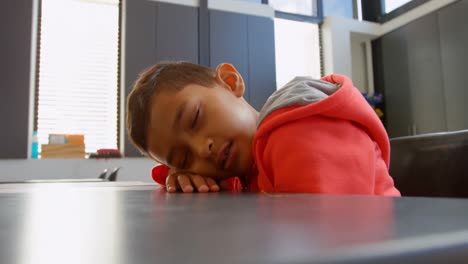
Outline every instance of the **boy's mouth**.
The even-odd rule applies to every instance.
[[[232,162],[231,148],[233,143],[232,141],[228,142],[221,148],[221,149],[218,154],[217,161],[218,168],[223,170],[228,168]]]

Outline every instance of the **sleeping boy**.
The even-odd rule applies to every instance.
[[[388,172],[390,151],[388,137],[382,123],[349,78],[341,75],[330,75],[318,80],[307,77],[297,77],[270,96],[259,113],[243,99],[245,84],[242,77],[232,64],[222,63],[215,70],[187,62],[162,62],[143,71],[137,80],[127,102],[127,128],[133,144],[144,154],[162,164],[153,170],[153,180],[165,186],[168,192],[200,192],[219,191],[226,179],[238,179],[244,189],[260,192],[286,192],[401,196]]]

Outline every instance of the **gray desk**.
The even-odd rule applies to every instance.
[[[99,264],[114,263],[468,263],[468,200],[455,199],[393,198],[358,196],[235,194],[225,193],[203,194],[168,194],[154,186],[113,183],[77,183],[73,184],[12,185],[0,188],[0,263],[47,263],[94,263]]]

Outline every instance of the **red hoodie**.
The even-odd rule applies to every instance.
[[[321,79],[330,83],[342,85],[337,91],[324,99],[317,102],[304,105],[294,105],[280,108],[270,113],[262,120],[254,139],[253,146],[256,168],[254,175],[248,178],[247,185],[251,191],[276,192],[296,192],[340,194],[368,194],[394,196],[400,196],[399,192],[394,186],[393,181],[388,172],[390,152],[388,136],[381,122],[361,94],[353,85],[349,78],[339,75],[331,75]],[[157,165],[153,170],[153,179],[157,182],[164,185],[168,169]],[[234,178],[229,181],[230,188],[235,189],[239,188],[239,181]]]

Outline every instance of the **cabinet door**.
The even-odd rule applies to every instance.
[[[244,94],[244,98],[249,102],[250,101],[248,59],[247,25],[247,15],[229,12],[214,10],[209,10],[210,18],[210,65],[214,70],[219,63],[228,62],[233,64],[242,76],[246,87]]]
[[[445,114],[444,85],[442,81],[442,74],[437,13],[432,13],[406,25],[405,29],[407,44],[407,48],[409,79],[409,86],[411,94],[411,110],[416,134],[421,134],[447,131]]]
[[[141,71],[155,63],[156,53],[156,36],[156,2],[143,0],[126,1],[126,7],[124,11],[126,16],[125,31],[125,57],[124,61],[125,65],[124,69],[125,83],[125,95],[127,96],[131,91],[133,82],[134,82]],[[126,157],[130,157],[141,156],[141,154],[130,142],[126,128],[123,136],[124,136],[125,143],[124,148]]]
[[[276,89],[275,59],[274,28],[273,19],[266,17],[248,16],[247,24],[248,26],[249,74],[250,100],[251,105],[259,112],[268,98]]]
[[[33,35],[32,28],[33,1],[2,1],[0,4],[0,31],[2,35],[0,53],[0,78],[1,82],[0,87],[1,92],[0,99],[0,121],[1,125],[0,134],[0,159],[5,159],[28,158],[28,140],[32,135],[28,129],[30,120],[29,118],[30,103],[29,105],[30,94],[35,92],[30,90],[30,69],[30,65],[33,54],[30,53],[31,47],[31,39]]]
[[[156,59],[157,62],[165,60],[179,60],[188,61],[194,63],[198,63],[198,8],[194,7],[158,2],[156,12]]]
[[[126,18],[125,29],[125,54],[125,68],[125,89],[127,95],[131,90],[131,86],[141,71],[155,63],[156,52],[155,48],[156,44],[155,38],[156,26],[156,7],[157,3],[143,0],[135,0],[133,1],[128,1],[124,10]]]
[[[411,134],[412,120],[410,101],[410,90],[407,57],[406,35],[403,27],[385,35],[381,38],[382,52],[384,95],[387,125],[387,131],[390,138],[405,136]]]
[[[467,68],[468,56],[467,48],[468,46],[468,32],[467,28],[468,22],[468,1],[464,0],[455,3],[439,11],[439,17],[440,39],[442,68],[445,93],[446,116],[448,129],[450,131],[468,129],[468,108],[466,105],[468,102],[468,66]]]

